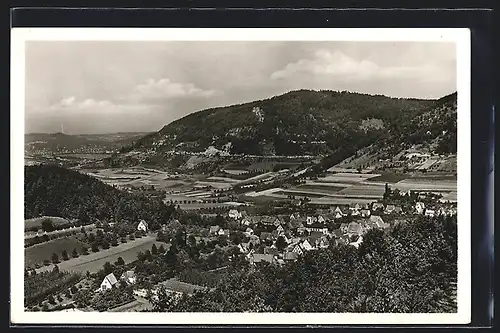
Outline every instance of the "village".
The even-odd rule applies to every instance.
[[[266,215],[250,215],[243,209],[230,209],[224,218],[227,222],[222,225],[210,225],[206,239],[217,240],[226,239],[225,245],[229,247],[237,247],[241,256],[245,258],[246,263],[257,270],[260,265],[283,265],[296,260],[305,253],[343,244],[353,246],[357,248],[363,243],[363,234],[372,229],[386,229],[413,216],[419,215],[431,218],[439,216],[452,216],[456,214],[456,203],[441,203],[431,204],[418,201],[409,209],[393,204],[385,204],[378,202],[363,205],[355,204],[348,206],[338,206],[327,209],[317,209],[315,214],[303,214],[296,212],[289,215],[270,216]],[[148,288],[144,288],[137,280],[136,273],[133,268],[117,275],[113,272],[109,273],[102,281],[95,293],[105,293],[121,283],[133,287],[134,302],[142,305],[147,304],[156,298],[160,288],[176,299],[185,295],[191,295],[198,290],[206,290],[207,288],[194,284],[181,281],[175,276]],[[137,226],[138,230],[147,232],[148,225],[142,220]],[[202,238],[200,232],[192,234],[198,241]],[[226,267],[219,267],[212,270],[223,269]],[[239,234],[243,237],[230,237]]]

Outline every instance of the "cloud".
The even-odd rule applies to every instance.
[[[80,100],[73,96],[66,97],[46,108],[41,110],[41,113],[55,114],[60,113],[70,115],[130,115],[136,113],[141,115],[155,108],[151,106],[142,104],[116,104],[111,101],[105,100],[96,100],[91,98],[81,99]]]
[[[209,98],[221,94],[221,92],[217,90],[205,90],[198,87],[191,83],[186,83],[174,82],[167,78],[162,78],[158,80],[150,79],[145,83],[137,85],[132,94],[132,98],[138,101],[150,102],[189,97],[194,98]]]
[[[371,80],[388,79],[392,80],[403,79],[412,79],[433,80],[433,78],[448,80],[448,78],[438,65],[428,64],[408,66],[381,66],[371,60],[363,59],[358,60],[339,51],[318,50],[312,58],[304,58],[292,63],[287,64],[283,69],[273,72],[270,77],[273,80],[281,80],[298,78],[305,75],[326,76],[359,80]]]

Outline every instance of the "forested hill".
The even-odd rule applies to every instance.
[[[143,218],[153,228],[169,218],[175,208],[166,205],[159,199],[153,199],[121,191],[94,178],[75,171],[52,165],[25,166],[25,219],[41,216],[56,216],[71,219],[79,219],[89,223],[96,219],[108,222],[119,222],[136,223]]]
[[[413,119],[431,109],[435,104],[436,100],[425,100],[392,98],[384,96],[346,92],[299,90],[264,100],[243,104],[205,110],[193,113],[167,125],[160,130],[137,141],[137,143],[128,150],[153,147],[157,150],[182,149],[194,151],[203,151],[211,145],[221,149],[225,146],[232,153],[244,153],[258,155],[274,154],[279,155],[326,155],[337,152],[342,146],[363,147],[374,142],[387,134],[387,129],[397,124],[408,124]]]

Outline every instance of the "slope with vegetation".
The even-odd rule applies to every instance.
[[[161,222],[168,220],[175,209],[174,207],[165,205],[161,199],[142,196],[121,191],[94,178],[76,171],[50,165],[25,166],[25,219],[43,216],[56,216],[68,219],[78,219],[80,223],[86,224],[98,220],[104,222],[113,222],[136,223],[142,218],[149,223],[151,228],[158,228]]]

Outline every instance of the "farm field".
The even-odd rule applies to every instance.
[[[394,187],[404,191],[406,190],[429,191],[440,191],[438,192],[456,191],[457,187],[457,183],[456,180],[438,180],[416,179],[407,179],[396,183],[392,185]]]
[[[354,185],[346,188],[336,193],[348,196],[364,196],[372,198],[382,198],[385,191],[385,186],[373,186],[364,184],[360,184],[358,185]]]
[[[307,184],[300,185],[296,187],[295,188],[295,189],[300,190],[321,191],[328,193],[335,193],[341,190],[345,189],[345,187],[341,186],[335,186],[334,184],[330,184],[326,185],[315,183],[305,183]]]
[[[25,267],[33,267],[37,264],[42,265],[44,260],[51,260],[52,253],[56,253],[60,259],[62,251],[66,250],[70,257],[72,252],[75,247],[80,254],[84,247],[89,249],[89,245],[77,239],[76,236],[69,237],[56,239],[43,243],[32,246],[25,249]]]
[[[58,264],[60,271],[67,271],[85,273],[86,271],[95,272],[99,271],[106,262],[115,262],[121,256],[126,263],[129,263],[137,259],[137,253],[143,251],[150,250],[153,244],[159,246],[163,244],[166,249],[169,247],[164,244],[165,243],[157,242],[155,237],[151,236],[146,236],[119,245],[106,250],[102,250],[98,252],[64,261]],[[42,267],[36,271],[38,272],[52,270],[54,265],[52,263],[51,265]]]
[[[295,190],[290,190],[286,189],[288,190],[278,191],[273,193],[277,195],[282,195],[286,196],[290,195],[300,197],[304,197],[315,198],[313,197],[319,198],[324,196],[324,194],[320,194],[315,192],[310,192]]]
[[[166,189],[181,186],[188,183],[182,180],[176,179],[177,178],[172,179],[170,174],[159,170],[149,169],[138,167],[132,167],[134,168],[114,169],[88,170],[80,170],[83,172],[91,176],[95,177],[108,184],[124,187],[132,187],[153,186],[158,189]]]

